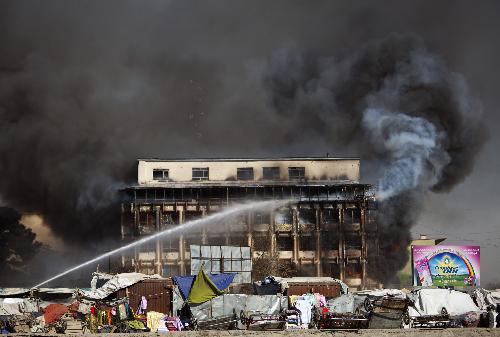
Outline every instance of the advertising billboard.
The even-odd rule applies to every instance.
[[[416,246],[411,246],[412,250],[413,280],[413,286],[479,286],[480,278],[480,246],[443,246],[439,245],[427,246]]]

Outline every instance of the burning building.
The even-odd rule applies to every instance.
[[[138,159],[138,183],[123,190],[121,233],[124,241],[133,240],[202,217],[243,201],[291,199],[295,201],[287,206],[268,212],[249,212],[227,222],[214,224],[167,238],[151,242],[122,257],[123,266],[148,274],[157,273],[166,276],[190,274],[190,245],[249,246],[254,260],[266,252],[276,257],[281,262],[293,266],[296,276],[327,276],[343,279],[349,286],[362,288],[374,285],[375,281],[370,278],[367,265],[378,256],[376,206],[369,185],[360,183],[360,160],[356,158],[326,158],[232,159],[190,159],[176,160]]]

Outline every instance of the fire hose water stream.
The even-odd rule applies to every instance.
[[[105,253],[64,271],[34,286],[33,288],[37,288],[43,285],[60,278],[68,274],[98,261],[129,249],[143,244],[152,240],[158,239],[183,231],[205,225],[215,224],[218,221],[223,220],[228,217],[237,215],[243,212],[254,210],[270,210],[288,204],[291,200],[273,200],[271,201],[263,201],[241,204],[227,209],[221,212],[210,215],[206,217],[187,222],[174,228],[164,230],[144,238],[138,240]]]

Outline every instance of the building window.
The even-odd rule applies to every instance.
[[[266,180],[279,180],[280,178],[280,168],[278,167],[264,167],[263,170],[263,179]]]
[[[268,213],[262,213],[256,212],[254,215],[254,224],[259,224],[257,225],[264,224],[269,224],[270,220],[270,214]]]
[[[254,178],[253,168],[249,167],[251,168],[237,168],[237,180],[253,180]]]
[[[278,236],[276,239],[276,244],[279,251],[292,251],[293,249],[293,238],[292,238],[289,236]]]
[[[169,170],[167,169],[153,169],[153,180],[168,180],[169,178]]]
[[[209,168],[192,168],[192,180],[209,180]]]
[[[305,167],[290,167],[288,168],[289,178],[291,180],[298,180],[305,179]]]

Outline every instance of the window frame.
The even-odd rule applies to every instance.
[[[237,173],[236,178],[237,176],[237,180],[250,181],[254,180],[254,168],[252,167],[239,167],[241,168],[237,168]],[[246,173],[250,172],[251,170],[251,176],[246,177],[242,177],[241,178],[240,173]]]
[[[153,180],[158,181],[165,181],[170,179],[169,176],[169,169],[156,168],[158,169],[153,169]],[[162,176],[161,178],[155,177],[155,172],[162,172]],[[166,178],[165,176],[165,171],[167,174]]]
[[[209,180],[209,167],[192,167],[192,181],[202,181]],[[196,172],[200,172],[205,173],[206,171],[206,175],[204,174],[203,174],[200,176],[195,177],[194,173]]]
[[[288,167],[288,172],[289,180],[305,180],[305,167]],[[302,172],[302,175],[294,175],[292,176],[291,172]]]
[[[280,167],[264,167],[262,168],[263,180],[280,180],[281,176],[281,172]],[[266,171],[270,171],[271,173],[271,177],[266,177]],[[276,174],[277,172],[277,176]]]

